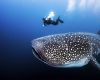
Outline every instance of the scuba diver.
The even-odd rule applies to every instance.
[[[60,18],[59,16],[56,20],[57,21],[55,21],[50,18],[44,18],[42,19],[43,21],[44,26],[50,25],[50,24],[54,25],[58,25],[60,23],[64,23]]]

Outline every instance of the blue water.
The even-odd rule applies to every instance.
[[[89,2],[85,2],[81,7],[78,6],[82,0],[71,0],[73,3],[73,1],[76,2],[76,6],[75,4],[72,8],[68,8],[69,3],[67,2],[70,0],[1,0],[0,3],[0,49],[0,77],[3,79],[14,79],[12,80],[21,79],[34,79],[39,76],[42,77],[46,77],[44,76],[50,77],[51,74],[51,79],[54,78],[60,79],[64,78],[63,79],[69,78],[67,79],[79,78],[83,77],[85,80],[88,76],[88,78],[100,78],[100,77],[97,76],[100,74],[100,72],[93,67],[87,66],[83,68],[75,69],[56,69],[48,66],[42,63],[36,59],[32,53],[31,46],[31,40],[32,40],[39,37],[47,35],[60,33],[71,32],[90,32],[95,33],[100,30],[100,7],[99,5],[100,1],[98,0],[91,0],[97,2],[94,5],[92,2],[90,6],[89,7],[87,3],[91,3]],[[55,20],[59,15],[64,21],[64,23],[56,26],[50,25],[46,27],[43,27],[42,25],[42,21],[41,19],[46,16],[47,16],[50,11],[54,11],[55,13]],[[74,4],[69,4],[71,5],[73,5]],[[91,1],[90,0],[86,0],[89,1]]]

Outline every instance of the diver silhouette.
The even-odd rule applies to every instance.
[[[54,25],[58,25],[60,23],[64,23],[60,18],[59,16],[55,21],[50,18],[44,18],[42,19],[43,21],[44,26],[50,25],[50,24]]]

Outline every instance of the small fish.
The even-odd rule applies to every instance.
[[[100,52],[100,35],[92,33],[82,32],[72,32],[70,33],[56,34],[42,37],[35,39],[32,41],[32,47],[33,53],[38,59],[47,64],[54,67],[62,67],[60,68],[65,67],[65,68],[70,67],[81,67],[89,63],[89,61],[93,61],[98,68],[100,69],[100,65],[96,59],[95,55],[97,57]]]

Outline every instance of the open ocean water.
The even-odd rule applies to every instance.
[[[39,80],[37,79],[44,80],[92,80],[100,80],[100,70],[99,70],[94,66],[90,63],[87,65],[83,67],[77,68],[54,68],[47,65],[43,63],[36,58],[34,56],[32,52],[32,46],[31,41],[36,38],[48,35],[60,33],[75,32],[88,32],[95,33],[100,30],[100,0],[0,0],[0,80]],[[51,11],[55,13],[54,19],[57,19],[58,15],[65,22],[56,26],[52,25],[46,26],[41,26],[43,25],[42,20],[43,17],[48,16],[48,15]]]

